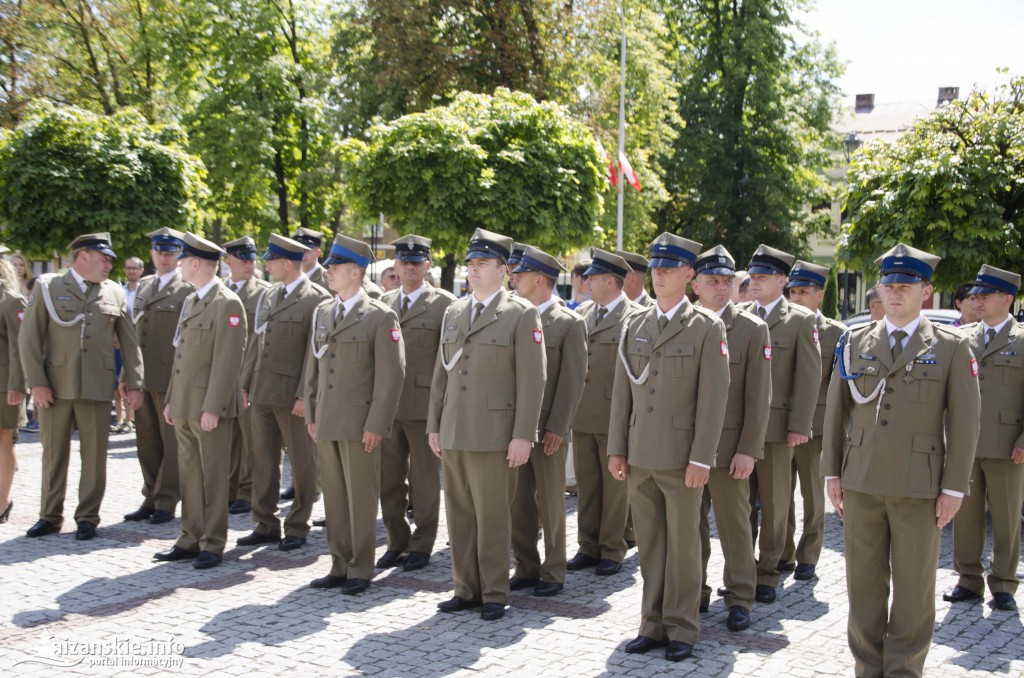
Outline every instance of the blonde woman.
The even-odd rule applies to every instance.
[[[16,280],[18,285],[16,289],[20,290],[21,294],[27,298],[31,296],[28,286],[28,282],[31,277],[31,268],[27,259],[21,252],[15,252],[9,255],[9,260],[14,269]]]
[[[14,432],[25,423],[24,411],[21,405],[25,391],[25,384],[18,346],[18,336],[27,301],[22,293],[15,267],[10,262],[0,260],[0,389],[5,392],[0,395],[0,512],[0,524],[8,521],[13,505],[10,495],[16,463],[14,448]]]

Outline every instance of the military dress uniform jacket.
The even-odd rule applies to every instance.
[[[624,299],[596,325],[598,305],[592,302],[585,302],[588,306],[579,312],[586,322],[588,331],[588,368],[583,392],[571,428],[581,432],[607,435],[611,411],[613,387],[623,320],[634,314],[644,311],[644,307]]]
[[[337,321],[334,316],[335,303],[329,300],[321,304],[314,313],[312,325],[313,340],[307,355],[305,376],[306,422],[317,426],[317,439],[321,441],[361,441],[365,430],[389,438],[405,379],[405,352],[397,316],[391,308],[381,301],[362,295],[354,307]]]
[[[0,387],[3,391],[25,393],[26,389],[24,373],[22,367],[18,342],[18,337],[28,303],[25,298],[19,291],[11,290],[3,290],[0,294]]]
[[[255,319],[253,343],[246,353],[240,380],[242,390],[246,392],[251,403],[268,406],[293,406],[296,400],[304,397],[304,374],[306,354],[310,343],[311,321],[314,310],[321,304],[330,300],[331,296],[304,276],[284,300],[278,298],[284,285],[279,283],[266,288],[261,294],[263,301],[259,301]]]
[[[935,498],[942,488],[966,494],[980,429],[981,405],[976,363],[967,340],[956,329],[935,325],[922,316],[917,332],[905,340],[905,347],[894,365],[884,320],[849,331],[850,375],[861,375],[852,381],[865,396],[874,393],[883,377],[887,383],[878,395],[883,400],[858,404],[853,400],[848,381],[840,378],[838,364],[829,387],[820,472],[827,477],[840,477],[843,489],[867,494],[913,498]],[[947,429],[944,425],[947,408],[957,416]]]
[[[470,295],[453,303],[445,316],[441,342],[434,370],[426,433],[439,433],[442,449],[474,451],[507,451],[510,440],[517,438],[537,443],[539,417],[546,380],[546,360],[539,314],[532,304],[501,289],[469,329],[470,317],[475,298]]]
[[[443,318],[446,310],[456,299],[452,293],[428,286],[410,307],[404,317],[401,316],[401,291],[397,290],[386,293],[382,299],[399,317],[405,352],[405,382],[395,419],[401,421],[426,421],[430,398],[430,390],[440,339]]]
[[[636,299],[632,300],[632,302],[644,308],[649,308],[654,306],[656,302],[647,292],[645,289]]]
[[[546,430],[563,437],[568,436],[572,420],[582,394],[587,370],[587,333],[586,322],[577,314],[563,306],[553,302],[541,315],[547,366],[547,379],[541,409],[538,429],[542,437]]]
[[[989,394],[985,400],[994,406],[982,408],[980,419],[980,434],[976,454],[978,459],[1010,459],[1013,448],[1024,448],[1024,326],[1011,318],[986,347],[983,326],[980,322],[960,331],[968,337],[973,354],[978,362],[980,389]]]
[[[48,290],[37,288],[33,302],[27,309],[19,339],[22,363],[29,388],[42,386],[50,387],[56,399],[109,401],[115,380],[114,337],[118,340],[122,356],[124,380],[128,389],[144,388],[142,356],[135,329],[128,311],[123,288],[108,279],[83,292],[70,270],[63,275],[40,280],[37,284],[46,286]],[[48,291],[55,315],[63,322],[72,324],[65,327],[52,319],[43,298]]]
[[[813,433],[815,437],[823,435],[827,397],[835,355],[835,348],[844,332],[848,329],[844,324],[820,314],[816,319],[816,324],[818,331],[822,373],[819,391],[813,419]]]
[[[170,406],[171,417],[176,420],[199,420],[204,411],[224,418],[237,417],[242,410],[239,378],[247,334],[244,309],[237,295],[219,282],[203,299],[197,300],[194,294],[187,297],[180,322],[172,374],[165,400]]]
[[[769,419],[771,396],[771,359],[769,331],[766,323],[747,311],[740,310],[730,301],[720,315],[726,329],[729,357],[729,392],[721,438],[719,442],[715,467],[728,469],[736,453],[760,459],[764,456],[764,441]]]
[[[174,353],[172,342],[185,298],[194,290],[193,286],[182,279],[180,272],[176,272],[175,276],[159,291],[160,278],[155,275],[147,276],[140,281],[136,294],[132,314],[145,367],[146,387],[148,391],[165,392],[170,379]]]
[[[628,366],[617,360],[607,454],[627,456],[629,465],[655,471],[684,469],[691,461],[713,467],[724,422],[730,384],[727,340],[724,324],[716,315],[686,300],[662,333],[659,328],[656,306],[630,317],[623,333],[624,349]]]

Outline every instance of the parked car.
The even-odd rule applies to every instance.
[[[922,314],[932,322],[942,324],[950,325],[960,318],[960,314],[958,311],[946,309],[923,309]],[[870,322],[870,311],[864,310],[853,315],[842,321],[845,324],[849,327],[857,326],[865,323]]]

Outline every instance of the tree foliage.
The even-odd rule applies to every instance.
[[[28,111],[25,121],[14,131],[6,134],[0,146],[0,218],[4,225],[4,242],[32,257],[47,259],[66,250],[72,239],[84,233],[109,231],[119,253],[143,254],[150,248],[145,233],[164,226],[185,230],[200,230],[201,204],[206,200],[202,161],[184,151],[184,136],[179,128],[150,126],[137,112],[128,110],[104,117],[80,109],[42,104]]]
[[[838,276],[835,266],[830,267],[826,282],[821,310],[822,314],[830,318],[837,320],[841,319],[839,308],[839,297]]]
[[[965,99],[953,102],[917,121],[913,129],[892,143],[876,142],[861,149],[851,161],[845,204],[848,220],[844,225],[839,257],[853,266],[872,270],[874,259],[901,241],[943,257],[932,280],[939,289],[950,289],[973,278],[984,262],[1008,270],[1020,270],[1024,236],[1021,229],[1024,212],[1024,78],[1016,76],[994,93],[974,91]]]

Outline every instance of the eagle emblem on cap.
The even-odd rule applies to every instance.
[[[896,247],[893,253],[895,257],[896,256],[905,256],[908,254],[908,250],[904,244],[900,243]]]
[[[755,251],[755,255],[761,255],[765,254],[765,246],[762,244],[758,246],[758,247]]]

